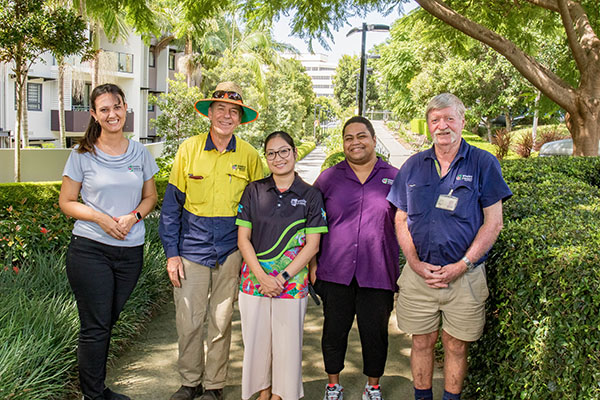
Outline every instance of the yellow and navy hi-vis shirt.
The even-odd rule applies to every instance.
[[[224,153],[219,152],[214,145],[209,134],[202,134],[187,139],[181,144],[175,157],[169,181],[163,201],[160,220],[159,231],[166,257],[181,256],[193,262],[212,267],[218,262],[223,263],[228,255],[237,249],[237,229],[235,222],[238,204],[245,188],[249,182],[263,178],[263,167],[257,151],[246,142],[233,135]]]
[[[275,276],[289,265],[305,245],[307,234],[327,233],[327,224],[322,195],[318,189],[306,183],[296,174],[295,180],[289,189],[283,192],[278,191],[272,176],[251,183],[245,190],[239,205],[236,224],[251,229],[251,241],[259,262],[265,273]],[[308,296],[308,268],[305,267],[289,280],[278,298],[302,298]],[[245,261],[242,266],[240,290],[244,293],[256,296],[263,296],[259,291],[260,283]]]

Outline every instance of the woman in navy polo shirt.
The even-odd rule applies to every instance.
[[[265,154],[271,175],[267,178],[250,183],[246,188],[240,202],[236,223],[238,227],[238,246],[244,259],[242,267],[239,302],[241,316],[244,351],[242,382],[242,399],[248,399],[254,394],[260,391],[259,400],[296,400],[303,397],[302,373],[302,347],[304,318],[307,306],[308,284],[308,262],[318,251],[321,233],[327,233],[326,221],[322,197],[319,191],[303,181],[294,171],[296,155],[296,149],[292,138],[286,132],[278,131],[269,135],[265,141]]]

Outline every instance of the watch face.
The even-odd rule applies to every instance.
[[[136,212],[135,215],[135,216],[138,222],[139,221],[142,219],[142,216],[140,212]]]

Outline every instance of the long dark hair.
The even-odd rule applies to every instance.
[[[266,154],[267,143],[272,139],[276,137],[280,137],[287,143],[291,146],[293,154],[294,153],[296,152],[296,147],[293,139],[287,132],[283,131],[275,131],[270,134],[265,138],[264,143],[264,150]]]
[[[80,141],[78,151],[80,153],[85,153],[89,152],[95,154],[94,146],[101,133],[101,127],[94,117],[90,116],[87,129],[83,137]],[[96,109],[95,101],[98,97],[104,94],[111,94],[114,96],[120,97],[124,105],[125,103],[125,96],[121,88],[114,84],[109,84],[98,85],[93,90],[90,97],[90,107],[95,113]]]

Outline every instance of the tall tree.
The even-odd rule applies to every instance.
[[[15,76],[15,85],[17,109],[17,115],[15,127],[15,151],[14,178],[17,183],[21,180],[20,163],[21,135],[23,115],[26,111],[25,92],[25,86],[29,69],[42,53],[49,50],[54,50],[66,55],[76,53],[80,51],[82,43],[85,43],[83,25],[82,20],[70,11],[63,9],[51,9],[43,0],[22,0],[18,1],[0,0],[0,61],[7,63],[14,62],[13,72]],[[25,144],[28,136],[24,134]]]
[[[64,93],[66,57],[75,54],[83,54],[84,58],[91,57],[91,51],[90,43],[85,32],[86,26],[85,21],[74,13],[68,11],[63,1],[57,1],[55,4],[49,3],[49,6],[53,8],[57,14],[64,14],[56,20],[63,25],[55,31],[58,34],[66,31],[67,27],[71,26],[74,31],[75,35],[67,42],[58,37],[51,41],[52,46],[48,48],[55,58],[58,66],[58,101],[59,133],[59,140],[61,148],[66,148]]]
[[[357,95],[358,75],[360,71],[360,58],[357,56],[344,55],[339,61],[333,81],[334,85],[334,95],[340,106],[344,109],[357,105]],[[374,106],[378,100],[378,96],[375,81],[375,75],[369,72],[367,79],[367,105]]]
[[[596,32],[600,23],[600,10],[597,0],[516,0],[511,2],[491,0],[480,2],[473,8],[473,1],[461,0],[443,2],[439,0],[414,0],[424,9],[450,26],[491,47],[507,59],[522,75],[545,95],[567,111],[566,122],[573,139],[575,155],[597,156],[600,136],[600,48],[600,39]],[[533,56],[522,39],[528,34],[527,30],[533,24],[550,29],[559,24],[564,28],[565,44],[569,49],[579,75],[577,82],[573,84],[553,71]],[[499,27],[493,30],[485,25]],[[490,24],[495,21],[504,23]]]
[[[129,27],[133,27],[139,34],[157,33],[154,15],[152,11],[148,6],[146,0],[124,0],[113,2],[108,2],[101,0],[74,0],[74,7],[78,10],[79,14],[87,19],[91,36],[91,43],[94,50],[94,55],[91,60],[92,78],[92,87],[99,85],[99,77],[100,59],[102,51],[100,46],[101,32],[104,32],[109,41],[113,42],[119,39],[123,40],[126,39],[129,33]]]

